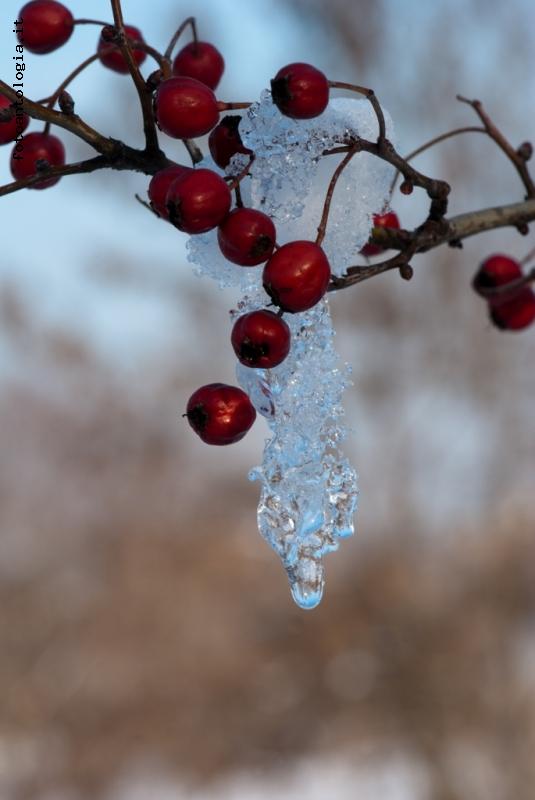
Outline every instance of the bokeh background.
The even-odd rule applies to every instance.
[[[501,230],[416,258],[412,283],[390,274],[332,297],[339,352],[354,368],[354,387],[345,394],[348,420],[354,432],[344,447],[361,473],[357,535],[328,559],[326,596],[318,610],[303,613],[292,604],[283,570],[256,530],[257,485],[246,481],[249,467],[259,462],[267,429],[262,421],[233,448],[208,448],[198,441],[180,416],[191,391],[204,382],[234,382],[234,355],[225,346],[234,296],[192,276],[182,235],[154,218],[134,199],[149,183],[142,175],[105,172],[65,178],[47,192],[25,191],[0,199],[0,797],[4,800],[283,800],[341,798],[407,800],[533,800],[535,782],[535,457],[533,412],[535,331],[505,335],[490,327],[483,304],[469,288],[480,259],[497,250],[521,258],[534,244],[533,237]],[[156,1],[124,0],[124,18],[160,50],[182,18],[195,13],[201,34],[221,49],[228,65],[218,95],[226,100],[255,100],[281,65],[298,60],[311,61],[334,78],[372,86],[394,119],[401,153],[452,127],[475,123],[471,110],[455,101],[456,92],[480,99],[513,144],[534,138],[535,10],[532,1],[424,0],[252,0]],[[493,144],[477,133],[444,143],[417,160],[422,170],[452,182],[451,214],[516,201],[524,194],[515,172]],[[142,144],[136,96],[129,81],[96,65],[72,86],[78,112],[102,132]],[[84,25],[62,49],[44,58],[28,54],[24,91],[32,98],[45,96],[94,48],[99,29]],[[6,0],[0,13],[0,74],[11,84],[16,3]],[[407,228],[418,224],[425,213],[425,197],[394,197],[393,206]],[[69,0],[74,15],[111,18],[106,0]],[[86,146],[62,132],[70,161],[89,155]],[[164,138],[169,156],[185,160],[180,144]],[[9,181],[7,147],[0,162],[0,182]]]

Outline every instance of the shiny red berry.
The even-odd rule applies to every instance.
[[[37,132],[26,134],[23,140],[23,148],[18,152],[14,148],[10,161],[11,171],[15,179],[19,180],[37,174],[39,162],[45,163],[52,167],[65,165],[65,152],[63,144],[60,139],[53,135]],[[53,177],[34,184],[27,188],[38,189],[44,189],[50,187],[59,181],[60,177]]]
[[[329,86],[327,78],[321,71],[306,63],[292,63],[280,69],[271,83],[272,99],[283,115],[298,119],[308,119],[320,115],[325,109],[329,100]]]
[[[491,289],[505,285],[522,277],[522,269],[520,264],[515,260],[503,254],[494,254],[483,261],[473,279],[472,284],[474,290],[482,296],[486,296],[486,290]]]
[[[231,342],[237,357],[242,364],[254,368],[268,369],[276,366],[282,362],[289,353],[291,341],[290,329],[286,322],[276,314],[268,310],[258,310],[246,314],[238,318],[234,324],[231,336]]]
[[[400,223],[396,213],[394,212],[385,212],[387,213],[373,215],[373,228],[383,228],[400,229]],[[379,245],[369,242],[362,248],[360,252],[367,257],[376,255],[384,251],[385,248]]]
[[[19,13],[18,19],[23,21],[22,29],[17,35],[19,42],[30,52],[38,54],[44,54],[54,51],[68,41],[74,29],[74,20],[70,10],[60,3],[53,0],[32,0],[23,7]]]
[[[252,153],[250,149],[244,146],[239,133],[238,127],[242,117],[235,115],[229,115],[222,118],[218,125],[212,130],[209,136],[208,144],[211,155],[217,165],[224,169],[229,163],[231,159],[235,154],[240,153],[248,155]]]
[[[201,168],[193,170],[174,180],[167,193],[166,202],[170,222],[180,230],[190,234],[204,233],[220,224],[229,212],[231,204],[231,193],[226,183],[221,177],[211,170]]]
[[[212,383],[204,386],[195,391],[188,401],[186,413],[189,423],[193,429],[205,443],[216,445],[226,445],[240,441],[255,422],[256,412],[246,393],[239,388],[221,383]]]
[[[263,286],[275,305],[286,311],[294,313],[306,310],[317,304],[327,290],[331,274],[329,262],[321,247],[310,241],[296,241],[284,245],[275,251],[265,266],[263,273]]]
[[[161,170],[154,175],[149,183],[148,194],[151,206],[156,213],[165,220],[169,220],[169,215],[166,203],[167,194],[172,183],[177,179],[192,171],[191,168],[179,165],[174,165]]]
[[[15,113],[13,117],[6,121],[0,121],[0,145],[5,144],[12,143],[19,134],[23,133],[29,123],[29,116],[21,112],[21,106],[15,106]],[[0,111],[4,109],[9,108],[12,104],[10,100],[3,95],[0,95]],[[19,146],[22,148],[22,144]]]
[[[101,34],[97,48],[99,59],[103,65],[112,70],[121,74],[129,74],[129,68],[127,63],[117,44],[112,41],[108,41]],[[125,24],[124,28],[126,35],[130,43],[136,42],[145,42],[139,28]],[[146,59],[146,54],[144,50],[140,49],[133,49],[132,52],[135,63],[139,66]]]
[[[518,291],[512,298],[501,302],[489,302],[489,315],[492,322],[496,327],[502,330],[518,331],[528,327],[535,321],[535,294],[531,288],[525,286]]]
[[[218,242],[222,253],[230,261],[241,266],[256,266],[266,261],[272,254],[276,240],[276,231],[273,223],[269,216],[257,210],[249,208],[237,208],[230,213],[219,226],[218,233]]]
[[[192,138],[206,134],[217,124],[219,117],[218,103],[212,90],[204,84],[192,78],[184,77],[173,77],[162,82],[157,89],[154,103],[157,122],[161,130],[172,137],[181,139]]]
[[[213,90],[217,87],[222,76],[225,64],[221,53],[210,43],[197,41],[189,43],[177,54],[174,60],[172,70],[174,76],[183,76],[193,78],[201,82]]]

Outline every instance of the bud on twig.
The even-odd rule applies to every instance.
[[[64,90],[60,94],[58,98],[58,104],[60,108],[63,113],[70,116],[73,115],[75,106],[74,101],[72,97],[68,92]]]
[[[401,183],[400,188],[400,192],[405,195],[410,195],[413,191],[414,187],[413,183],[409,180],[406,179]]]
[[[412,268],[410,264],[402,264],[399,269],[399,272],[402,279],[408,281],[412,279],[414,273]]]
[[[533,152],[533,146],[529,141],[525,141],[518,147],[517,152],[518,156],[525,161],[529,161],[532,156]]]

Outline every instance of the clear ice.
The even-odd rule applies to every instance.
[[[237,363],[237,379],[259,412],[266,419],[273,435],[265,443],[262,465],[251,469],[249,479],[262,482],[257,521],[260,533],[280,557],[288,577],[293,598],[301,608],[312,609],[321,601],[324,584],[323,554],[338,548],[340,539],[352,535],[357,501],[357,475],[339,447],[346,436],[341,399],[344,389],[351,384],[349,365],[341,364],[333,343],[334,334],[327,296],[309,311],[284,316],[292,331],[292,348],[285,362],[270,370],[252,369]],[[240,124],[241,139],[256,154],[250,173],[241,183],[243,203],[268,213],[276,223],[278,244],[301,239],[315,240],[329,179],[343,156],[337,155],[322,156],[323,151],[337,146],[349,132],[371,140],[377,138],[377,121],[369,101],[352,97],[332,98],[325,112],[313,120],[295,121],[281,115],[271,100],[270,91],[263,92],[260,102],[251,105]],[[323,248],[329,259],[333,275],[342,275],[349,266],[362,259],[358,253],[369,237],[372,217],[388,204],[393,168],[365,152],[355,155],[343,172],[334,192]],[[195,265],[197,274],[213,277],[221,286],[235,286],[243,296],[230,316],[232,321],[241,314],[269,305],[270,301],[262,286],[262,267],[242,268],[227,261],[219,251],[216,231],[189,238],[188,258]],[[227,174],[237,174],[248,161],[248,156],[236,155],[226,169]],[[392,123],[385,111],[388,138],[393,139]],[[222,172],[208,157],[200,165]]]

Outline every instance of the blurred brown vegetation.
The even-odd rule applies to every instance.
[[[357,537],[327,559],[327,590],[321,606],[310,614],[293,607],[282,569],[254,528],[258,487],[246,481],[247,468],[258,461],[265,429],[261,426],[231,453],[201,447],[180,419],[185,397],[219,365],[229,322],[213,287],[192,286],[178,274],[174,284],[155,285],[153,265],[101,263],[94,280],[158,295],[186,318],[191,344],[176,358],[172,336],[157,359],[140,358],[135,372],[126,374],[68,329],[47,327],[8,282],[0,295],[0,333],[9,357],[0,392],[0,631],[0,798],[8,800],[42,800],[48,791],[63,789],[78,800],[108,799],[113,780],[146,760],[199,786],[239,769],[278,770],[304,755],[342,754],[349,762],[401,752],[422,767],[431,800],[532,800],[535,783],[535,514],[533,503],[533,333],[505,337],[488,326],[481,303],[468,288],[477,261],[495,248],[519,255],[531,245],[511,231],[469,240],[461,252],[444,249],[415,261],[415,279],[407,285],[391,274],[332,299],[340,352],[355,368],[355,388],[347,393],[348,422],[357,432],[345,447],[362,475]],[[435,35],[410,54],[420,90],[403,92],[389,67],[402,50],[410,19],[384,39],[380,3],[292,3],[299,15],[305,10],[363,77],[386,61],[390,113],[418,137],[420,120],[430,136],[460,122],[454,92],[472,90],[460,53],[464,19],[452,19],[445,3],[436,13]],[[445,144],[423,168],[454,183],[453,211],[515,200],[520,190],[515,175],[486,142]],[[520,101],[502,92],[505,76],[487,75],[488,102],[509,134],[529,139]],[[525,35],[514,15],[500,20],[514,75],[525,56]],[[407,225],[420,222],[423,206],[413,197],[393,203]],[[430,71],[440,41],[440,69]],[[482,4],[466,3],[467,16]]]

